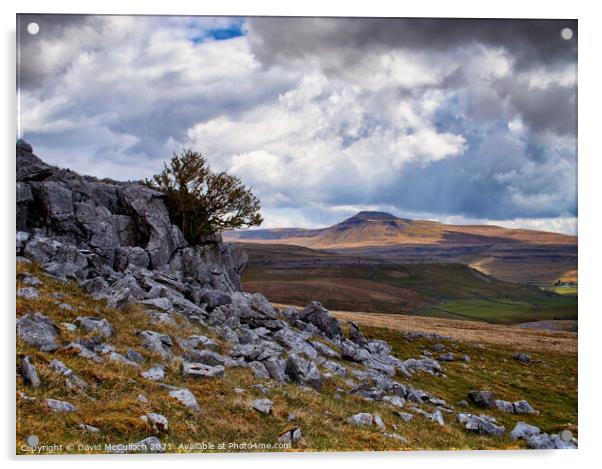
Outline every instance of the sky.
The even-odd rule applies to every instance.
[[[577,234],[577,22],[573,20],[517,20],[318,18],[23,15],[18,20],[18,132],[45,161],[99,177],[139,180],[159,172],[173,153],[188,147],[201,152],[215,170],[226,170],[240,177],[261,200],[264,227],[319,227],[334,224],[362,210],[386,211],[406,218],[431,219],[449,223],[484,223]],[[31,36],[26,28],[31,21],[39,24],[39,33]]]

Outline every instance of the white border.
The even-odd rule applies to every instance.
[[[305,0],[301,2],[227,0],[196,2],[180,0],[138,2],[122,0],[105,0],[94,2],[63,0],[3,0],[1,17],[3,38],[2,84],[4,108],[0,114],[4,145],[2,175],[4,179],[2,186],[5,218],[2,231],[2,264],[1,297],[4,301],[3,318],[4,346],[1,364],[4,372],[2,394],[5,412],[1,426],[3,454],[9,465],[29,466],[37,463],[49,468],[77,465],[105,465],[110,461],[132,465],[163,466],[171,461],[205,467],[221,464],[249,467],[305,467],[317,464],[343,464],[351,469],[374,463],[384,466],[396,465],[444,466],[450,468],[486,467],[490,468],[540,465],[565,468],[573,464],[588,465],[597,460],[597,443],[600,433],[600,341],[602,309],[600,298],[596,295],[602,263],[599,246],[600,242],[601,161],[599,136],[602,130],[600,88],[602,81],[600,71],[600,22],[594,2],[564,1],[528,2],[524,0],[506,0],[497,3],[470,0],[401,2],[374,0],[359,2],[327,2],[323,0]],[[16,12],[26,13],[165,14],[323,16],[405,16],[531,18],[577,18],[579,22],[579,267],[580,293],[579,382],[579,450],[560,452],[449,452],[301,454],[183,455],[111,457],[48,457],[35,459],[14,457],[14,317],[11,313],[14,309],[14,166],[13,147],[16,129],[15,110],[15,16]]]

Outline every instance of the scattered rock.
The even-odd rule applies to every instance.
[[[396,412],[394,413],[406,423],[413,419],[414,415],[410,413],[406,412]]]
[[[316,365],[313,361],[306,360],[303,358],[295,354],[290,354],[287,359],[286,364],[286,375],[293,381],[301,384],[310,386],[319,391],[322,383],[321,374]]]
[[[47,398],[45,401],[47,407],[51,410],[55,412],[77,412],[79,409],[74,405],[70,403],[63,401],[52,399]]]
[[[342,337],[342,332],[339,321],[326,310],[320,303],[313,301],[299,314],[299,319],[314,325],[327,337],[331,339]]]
[[[125,355],[126,358],[131,361],[138,364],[141,364],[145,362],[144,356],[135,350],[130,348],[131,349],[128,349]]]
[[[405,399],[402,398],[398,396],[383,396],[382,400],[387,402],[392,405],[399,408],[403,408],[405,404]]]
[[[383,435],[384,437],[397,440],[403,443],[408,443],[408,440],[404,437],[398,434],[394,433],[386,433],[387,432],[383,433]]]
[[[495,400],[495,404],[498,409],[504,412],[510,413],[514,413],[514,407],[513,403],[508,401],[502,400]]]
[[[358,413],[348,418],[347,421],[350,424],[354,426],[372,426],[374,422],[374,418],[373,418],[372,414],[366,413]]]
[[[510,433],[511,440],[523,439],[527,439],[529,437],[540,434],[541,432],[540,428],[532,425],[530,425],[524,422],[518,422],[514,428]]]
[[[101,430],[99,428],[89,425],[82,423],[81,422],[78,426],[78,428],[84,432],[91,433],[99,433]]]
[[[165,447],[157,437],[152,436],[144,439],[143,440],[125,445],[117,445],[114,452],[119,453],[165,453]]]
[[[530,364],[532,361],[532,360],[530,355],[525,353],[516,353],[513,357],[514,359],[518,361],[526,364]]]
[[[141,373],[141,376],[149,380],[156,381],[162,381],[165,377],[165,370],[163,365],[158,364],[153,366],[149,369]]]
[[[77,317],[74,322],[81,328],[88,332],[93,332],[98,333],[102,335],[107,338],[113,336],[113,329],[107,320],[103,318],[89,317]]]
[[[253,401],[252,405],[253,409],[254,409],[263,414],[266,415],[270,414],[272,409],[273,403],[270,399],[264,398],[265,399],[260,399]]]
[[[297,443],[302,437],[302,431],[299,427],[289,430],[288,430],[279,436],[277,441],[280,443],[291,444]]]
[[[514,413],[521,414],[528,414],[539,413],[525,400],[521,400],[513,403],[514,411]]]
[[[180,388],[169,391],[169,396],[177,400],[186,407],[190,409],[193,413],[200,413],[201,409],[193,393],[189,390],[185,388]]]
[[[76,388],[82,390],[88,387],[88,384],[61,361],[54,358],[49,364],[49,366],[54,372],[58,374],[66,377],[66,382],[67,387],[72,388]]]
[[[16,291],[16,296],[24,299],[31,300],[36,299],[40,296],[38,291],[35,288],[31,287],[23,287],[25,288],[21,288]]]
[[[263,380],[269,379],[270,375],[265,365],[261,362],[257,361],[253,361],[248,364],[248,365],[253,371],[255,378]]]
[[[534,435],[526,437],[527,446],[532,449],[577,449],[577,444],[575,440],[563,441],[558,434],[551,435],[544,433]]]
[[[40,384],[40,380],[37,371],[35,367],[31,362],[30,356],[26,356],[22,358],[19,369],[25,383],[26,384],[35,388],[39,388]]]
[[[34,276],[27,273],[17,274],[17,279],[24,284],[25,284],[32,287],[41,286],[43,283],[39,278]]]
[[[492,436],[503,436],[505,429],[503,426],[498,425],[496,420],[492,417],[487,416],[482,414],[478,416],[472,414],[462,413],[457,414],[457,421],[464,426],[467,430],[481,434]]]
[[[223,377],[224,373],[224,367],[220,365],[215,366],[211,366],[200,363],[188,363],[186,362],[182,364],[182,375],[185,376],[207,378],[219,378]]]
[[[167,335],[152,331],[147,330],[138,333],[138,335],[141,339],[144,347],[164,358],[169,359],[173,358],[173,354],[172,350],[173,344],[170,337]]]
[[[118,352],[111,351],[108,355],[110,361],[129,366],[136,367],[141,366],[137,363],[130,360],[121,354],[117,353]]]
[[[39,313],[29,313],[17,320],[17,335],[28,344],[37,347],[42,351],[49,352],[56,351],[58,347],[55,340],[58,334],[59,329],[49,318]]]
[[[157,433],[166,432],[168,431],[168,421],[166,417],[160,414],[156,413],[149,413],[139,418],[146,423],[150,425],[153,431]]]
[[[493,393],[490,391],[479,391],[476,390],[468,392],[468,396],[469,400],[479,407],[488,408],[492,408],[496,407],[496,403],[494,399]]]

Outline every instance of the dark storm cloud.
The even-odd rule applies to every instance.
[[[346,51],[348,61],[370,50],[400,48],[415,51],[434,51],[443,52],[475,42],[488,46],[504,47],[516,58],[518,66],[527,67],[536,62],[575,61],[577,49],[577,20],[545,20],[529,19],[521,20],[491,19],[350,18],[250,18],[251,41],[258,56],[267,63],[305,57],[312,54],[320,54],[326,51]],[[574,35],[571,41],[563,40],[559,32],[566,27],[572,28]]]
[[[17,19],[17,46],[19,53],[20,63],[17,71],[18,75],[18,86],[24,89],[32,88],[40,85],[48,78],[51,73],[63,73],[65,68],[50,70],[40,63],[45,59],[39,55],[39,45],[41,41],[54,41],[58,40],[78,42],[77,32],[84,28],[98,29],[100,22],[98,17],[86,15],[44,14],[18,14]],[[34,35],[29,34],[27,30],[28,25],[33,22],[40,26],[38,34]],[[64,62],[62,66],[67,66],[69,62]]]
[[[342,214],[360,207],[414,213],[500,220],[571,217],[576,215],[576,73],[577,22],[572,20],[487,20],[299,18],[219,18],[125,17],[66,15],[22,15],[19,22],[20,48],[21,123],[24,137],[31,140],[41,156],[54,163],[99,176],[134,178],[150,176],[173,151],[190,145],[206,154],[214,167],[234,172],[260,196],[270,226],[338,222]],[[41,24],[37,37],[25,33],[28,22]],[[238,32],[230,39],[213,32],[229,30],[234,23]],[[562,39],[560,30],[570,26],[575,36],[569,41]]]

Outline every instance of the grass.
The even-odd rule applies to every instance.
[[[105,444],[122,444],[138,441],[153,434],[140,417],[149,412],[159,412],[169,419],[169,432],[158,435],[170,452],[221,451],[281,451],[274,444],[279,434],[298,425],[303,431],[303,440],[290,450],[297,451],[409,450],[521,448],[524,444],[504,438],[483,437],[466,432],[449,416],[445,416],[447,424],[444,428],[417,415],[410,423],[404,423],[387,404],[366,401],[346,394],[341,399],[337,388],[350,389],[340,378],[326,381],[320,393],[291,384],[283,385],[256,379],[248,369],[227,369],[224,379],[199,380],[181,377],[178,361],[166,362],[166,384],[190,388],[203,410],[200,415],[192,413],[170,397],[160,384],[141,378],[139,369],[105,361],[101,364],[58,351],[54,353],[41,352],[18,339],[17,356],[29,355],[38,370],[42,383],[40,389],[31,389],[17,377],[17,390],[35,398],[33,402],[17,397],[16,453],[26,453],[24,442],[28,435],[37,434],[41,444],[63,444],[61,452],[102,453]],[[464,398],[469,389],[491,387],[503,398],[514,399],[525,397],[541,412],[540,416],[523,418],[549,432],[569,427],[576,433],[577,410],[576,353],[542,351],[534,355],[543,362],[528,368],[508,358],[519,346],[489,346],[482,349],[468,343],[450,344],[454,352],[467,353],[474,359],[470,364],[452,363],[445,365],[447,379],[418,374],[408,381],[413,385],[435,393],[451,403]],[[63,345],[83,337],[80,331],[71,332],[59,325],[85,315],[107,318],[117,333],[107,341],[122,353],[131,347],[146,357],[144,368],[163,360],[144,349],[135,334],[137,330],[151,329],[168,334],[174,339],[200,333],[213,337],[210,331],[196,328],[182,318],[176,318],[179,326],[149,325],[147,314],[137,306],[116,310],[90,298],[76,284],[59,282],[46,276],[34,265],[17,265],[17,272],[30,272],[43,280],[38,300],[17,299],[17,318],[29,311],[40,311],[61,327],[58,342]],[[389,340],[397,357],[404,358],[414,357],[433,344],[428,341],[407,342],[397,330],[371,327],[366,330],[368,337]],[[376,429],[352,427],[346,423],[346,417],[359,412],[374,412],[381,415],[389,432],[396,432],[408,439],[408,444],[386,437]],[[83,393],[66,388],[63,378],[54,374],[47,364],[54,358],[60,359],[91,386]],[[269,387],[274,406],[272,415],[263,416],[251,409],[252,400],[265,397],[254,385],[261,383]],[[54,413],[44,406],[45,397],[64,400],[79,406],[76,413]],[[510,428],[519,417],[492,412]],[[101,429],[100,433],[84,433],[77,427],[81,422]],[[57,305],[63,302],[72,305],[76,311],[66,310]],[[149,403],[137,401],[138,393],[147,396]],[[291,423],[287,417],[291,411],[298,419]]]
[[[243,274],[243,285],[246,290],[265,294],[270,301],[301,306],[316,298],[329,309],[396,314],[408,314],[424,316],[485,321],[493,323],[510,323],[554,319],[577,319],[577,296],[561,295],[532,286],[501,281],[462,264],[448,263],[396,263],[381,259],[339,256],[294,246],[244,245],[250,257],[250,264]]]
[[[555,319],[577,319],[577,313],[574,301],[567,301],[563,298],[543,298],[538,301],[529,302],[509,301],[494,301],[482,299],[450,301],[442,304],[437,308],[432,308],[420,315],[435,317],[440,317],[446,312],[458,317],[471,320],[477,320],[495,323],[510,323]]]

